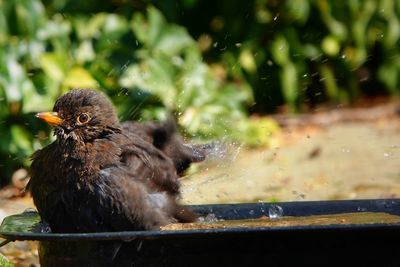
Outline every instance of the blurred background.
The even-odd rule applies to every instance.
[[[197,140],[221,140],[255,148],[274,146],[273,135],[280,130],[279,120],[267,114],[292,114],[317,112],[322,107],[329,109],[382,99],[394,99],[400,92],[400,22],[400,0],[363,0],[341,1],[316,0],[278,1],[274,0],[230,1],[171,0],[157,1],[116,0],[110,1],[24,0],[2,0],[0,4],[0,186],[8,185],[15,171],[29,166],[31,153],[52,140],[50,128],[33,117],[36,112],[50,110],[57,97],[72,88],[99,88],[108,94],[116,106],[122,120],[135,120],[164,119],[172,114],[177,120],[185,137]]]
[[[0,0],[0,218],[34,207],[31,198],[23,190],[27,180],[31,153],[54,140],[52,129],[33,115],[37,112],[51,110],[56,99],[72,88],[96,88],[105,92],[116,106],[121,120],[162,120],[174,116],[186,141],[198,143],[215,142],[215,148],[208,161],[192,168],[182,182],[182,203],[189,204],[244,202],[266,202],[400,197],[400,101],[400,0],[303,0],[289,1],[267,0],[230,1],[186,0],[113,0],[109,1],[81,0]],[[0,250],[16,266],[38,266],[36,243],[16,242]],[[0,253],[0,267],[7,260]]]
[[[173,114],[188,137],[204,139],[220,138],[238,141],[250,146],[269,145],[269,135],[278,129],[277,124],[263,115],[276,112],[312,112],[319,104],[332,105],[355,103],[361,99],[382,96],[398,96],[400,85],[400,45],[400,0],[355,0],[342,2],[323,0],[276,1],[272,0],[238,1],[223,0],[214,2],[193,0],[140,1],[124,0],[103,1],[29,0],[2,0],[0,4],[0,185],[7,185],[14,170],[29,166],[30,153],[49,142],[50,128],[33,118],[35,112],[50,110],[57,97],[74,87],[100,88],[108,94],[116,105],[122,120],[162,119]],[[258,119],[248,119],[252,116],[257,115]]]

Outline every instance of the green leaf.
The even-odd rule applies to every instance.
[[[155,7],[150,6],[147,10],[148,17],[146,21],[143,15],[139,13],[135,14],[132,20],[131,25],[134,33],[140,42],[149,48],[155,45],[159,37],[164,30],[165,20],[160,12]]]
[[[398,18],[394,16],[393,16],[388,20],[386,33],[384,35],[384,41],[385,47],[390,48],[397,45],[395,44],[399,41],[400,37],[400,22]]]
[[[139,65],[130,65],[120,80],[122,86],[130,88],[137,88],[151,93],[159,97],[164,105],[171,110],[174,110],[177,94],[176,87],[174,81],[174,69],[169,61],[162,57],[156,57],[158,58],[145,60]]]
[[[106,17],[103,28],[104,33],[108,35],[113,34],[117,38],[119,38],[122,34],[126,32],[128,27],[128,23],[126,19],[121,16],[114,14],[110,14],[106,16]]]
[[[75,54],[77,62],[81,64],[95,60],[96,56],[94,49],[93,50],[93,45],[91,40],[86,40],[79,44],[79,45],[77,49],[75,50]]]
[[[139,42],[145,45],[148,45],[149,43],[149,37],[147,33],[147,30],[149,26],[145,19],[144,15],[140,13],[136,13],[133,17],[132,21],[131,22],[131,27],[136,37]]]
[[[65,79],[63,81],[63,86],[69,88],[95,88],[100,87],[98,83],[92,76],[88,71],[81,67],[77,66],[76,66],[72,68],[66,73]]]
[[[164,30],[166,22],[164,18],[159,10],[151,6],[150,6],[147,11],[148,17],[148,27],[147,31],[148,37],[148,45],[150,46],[154,46],[157,42],[158,38],[162,35],[161,34]]]
[[[7,42],[8,36],[8,26],[6,14],[5,10],[3,8],[4,4],[2,3],[0,3],[0,43],[3,44]]]
[[[31,154],[33,152],[32,149],[31,137],[29,133],[24,127],[17,125],[12,125],[11,128],[10,133],[11,131],[11,137],[10,152],[15,153],[21,154],[21,153],[26,156]]]
[[[101,29],[103,26],[107,18],[107,14],[105,13],[100,13],[93,16],[88,19],[88,17],[84,16],[78,16],[74,17],[73,21],[74,27],[79,39],[82,40],[99,37],[101,34]]]
[[[274,120],[267,118],[255,118],[248,120],[242,120],[237,126],[238,130],[232,132],[232,136],[236,139],[250,147],[269,146],[271,145],[271,136],[275,133],[279,131],[279,126]]]
[[[56,81],[60,82],[64,79],[65,75],[66,67],[67,69],[65,57],[58,54],[52,53],[45,53],[41,56],[40,60],[41,66],[46,74],[47,75],[52,79]]]
[[[217,83],[212,78],[206,65],[201,63],[199,63],[190,69],[186,69],[182,74],[178,82],[180,90],[178,100],[178,110],[184,110],[190,106],[194,106],[198,107],[205,104],[211,102],[217,89]]]
[[[183,27],[178,26],[174,25],[168,25],[162,33],[157,40],[157,42],[153,43],[154,49],[161,52],[166,55],[170,56],[179,55],[183,49],[191,45],[194,45],[194,41]]]
[[[45,95],[40,95],[32,90],[24,94],[23,109],[21,110],[25,113],[40,112],[48,110],[51,110],[54,104],[54,98],[50,98],[49,96]]]
[[[239,59],[239,61],[241,65],[244,69],[250,73],[256,73],[257,71],[257,66],[255,62],[255,59],[250,49],[243,49],[240,54]]]
[[[286,7],[288,15],[288,16],[296,21],[298,21],[303,24],[304,23],[305,23],[309,16],[310,8],[310,1],[308,0],[298,0],[296,1],[290,1],[286,2]]]
[[[36,36],[38,39],[43,41],[48,40],[59,38],[66,37],[70,34],[71,30],[71,25],[70,21],[64,19],[64,17],[60,14],[58,14],[54,16],[52,20],[46,21],[46,23],[36,31]]]
[[[14,265],[9,261],[8,260],[4,255],[0,253],[0,267],[13,267]]]
[[[322,40],[321,47],[325,54],[333,57],[338,55],[340,51],[340,45],[338,41],[332,36],[327,36]]]
[[[287,102],[292,107],[290,108],[295,109],[295,103],[297,99],[298,93],[298,80],[297,76],[298,76],[296,68],[294,64],[293,63],[289,63],[284,65],[280,74],[280,79],[282,87],[284,97]]]
[[[20,101],[21,97],[20,89],[26,78],[24,71],[21,65],[17,61],[14,55],[10,54],[6,56],[6,60],[5,64],[7,65],[5,76],[0,79],[0,83],[1,83],[5,90],[6,95],[9,102]]]
[[[286,64],[289,60],[289,45],[286,39],[283,35],[278,35],[274,40],[272,43],[271,48],[271,52],[274,60],[278,65],[282,65]]]
[[[10,51],[7,51],[4,60],[5,60],[4,65],[7,67],[1,71],[0,84],[4,89],[6,97],[9,102],[20,102],[22,99],[23,92],[28,90],[32,90],[34,87],[33,83],[29,80],[24,68],[18,62],[14,53]]]
[[[17,21],[20,33],[25,33],[31,36],[35,36],[36,32],[43,24],[45,20],[45,11],[42,3],[38,0],[32,0],[28,1],[15,1],[15,12]]]
[[[398,94],[397,87],[399,83],[399,76],[400,70],[399,66],[395,63],[391,61],[390,61],[388,62],[387,62],[379,68],[378,73],[378,77],[381,82],[385,84],[388,89],[393,93]]]
[[[323,79],[323,82],[325,86],[326,90],[326,92],[329,98],[335,100],[339,101],[339,89],[337,85],[334,76],[335,78],[333,71],[331,67],[326,65],[322,65],[320,69],[320,74]]]

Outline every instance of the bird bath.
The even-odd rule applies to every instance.
[[[206,218],[204,222],[188,224],[179,224],[169,225],[158,231],[142,231],[68,234],[47,232],[46,226],[41,225],[37,213],[32,211],[7,217],[0,227],[0,236],[8,241],[31,240],[39,241],[39,253],[42,266],[252,266],[258,263],[277,265],[318,263],[322,265],[334,263],[340,265],[350,262],[357,264],[381,266],[387,263],[396,265],[400,264],[400,259],[395,257],[398,252],[400,241],[400,200],[390,199],[370,200],[296,202],[278,203],[273,204],[267,203],[206,205],[192,206],[195,211]]]

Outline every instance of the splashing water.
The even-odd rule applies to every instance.
[[[217,141],[204,145],[203,150],[205,150],[207,155],[206,164],[203,169],[206,173],[209,169],[209,166],[213,166],[223,171],[221,171],[215,174],[209,175],[204,179],[194,182],[190,186],[182,188],[182,193],[197,192],[199,187],[203,186],[212,182],[218,181],[222,181],[226,180],[231,179],[231,172],[226,172],[225,168],[231,164],[237,159],[242,147],[242,145],[235,143],[229,143],[221,141]],[[247,177],[244,175],[236,175],[236,177],[243,177],[244,180]],[[230,194],[224,190],[223,195],[228,195]]]
[[[198,221],[201,222],[205,222],[210,223],[220,221],[214,213],[210,213],[203,217],[199,217]]]
[[[282,217],[283,215],[283,208],[281,206],[274,204],[272,205],[271,205],[268,211],[269,218],[272,219],[278,219]]]

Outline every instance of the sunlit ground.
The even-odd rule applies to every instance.
[[[236,148],[231,148],[234,157],[228,156],[225,161],[206,164],[199,172],[183,181],[183,202],[190,204],[220,203],[233,202],[278,201],[321,200],[377,198],[400,197],[400,170],[398,162],[400,151],[400,120],[380,120],[372,122],[339,123],[326,128],[308,127],[299,131],[286,131],[280,136],[281,144],[269,149],[261,149],[251,150]]]
[[[182,179],[182,202],[188,204],[225,203],[239,202],[327,200],[342,199],[386,198],[400,197],[400,168],[398,162],[400,151],[400,118],[393,116],[384,116],[374,120],[341,121],[325,125],[311,124],[284,128],[282,132],[275,137],[271,148],[248,149],[234,144],[222,144],[210,159],[193,170],[193,173]],[[0,249],[1,253],[18,266],[30,266],[30,264],[38,264],[36,245],[32,242],[15,242]],[[34,205],[29,197],[7,199],[3,197],[0,201],[0,217],[21,212]]]

